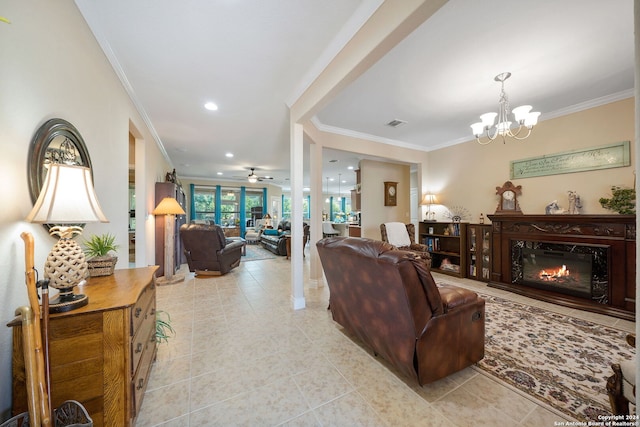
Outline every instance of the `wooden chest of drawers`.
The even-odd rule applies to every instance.
[[[156,355],[155,328],[155,309],[156,305],[155,274],[157,266],[143,268],[118,270],[111,276],[90,278],[87,284],[78,291],[89,296],[89,304],[76,310],[51,315],[49,336],[50,344],[51,388],[52,403],[54,408],[66,400],[73,399],[82,402],[94,421],[94,426],[132,426],[139,411],[148,380],[151,367]],[[13,327],[13,346],[12,363],[13,382],[12,413],[16,414],[26,411],[27,407],[21,326],[19,321],[15,320],[8,325]]]

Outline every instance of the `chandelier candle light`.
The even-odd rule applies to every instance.
[[[512,112],[518,128],[513,130],[511,128],[512,122],[508,119],[510,114],[508,97],[504,90],[504,82],[511,76],[511,72],[505,72],[496,76],[494,80],[501,83],[501,89],[498,113],[493,112],[485,113],[480,116],[481,121],[471,125],[473,135],[476,137],[478,143],[485,145],[495,140],[498,136],[502,136],[503,144],[508,136],[520,140],[526,139],[531,133],[533,126],[537,124],[541,112],[531,112],[532,106],[525,105],[514,108]],[[489,140],[483,141],[480,139],[484,134]],[[526,128],[526,133],[520,134]],[[496,125],[496,116],[498,119]]]
[[[44,276],[50,280],[50,286],[59,290],[59,294],[50,303],[50,312],[55,313],[68,311],[87,305],[89,298],[85,295],[73,293],[73,287],[84,284],[87,276],[87,264],[83,251],[73,239],[74,235],[83,233],[80,224],[94,222],[108,222],[98,202],[92,181],[90,168],[53,163],[49,165],[49,169],[39,195],[32,210],[26,218],[28,222],[56,225],[50,228],[51,236],[58,236],[59,240],[48,255],[44,270]]]

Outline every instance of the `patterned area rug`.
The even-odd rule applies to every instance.
[[[268,250],[263,248],[260,244],[252,245],[246,244],[246,255],[241,257],[241,261],[249,261],[262,260],[276,258],[277,256]]]
[[[583,422],[598,420],[598,415],[611,415],[606,386],[607,379],[612,373],[610,366],[612,362],[635,357],[635,350],[625,343],[627,332],[493,296],[481,295],[486,301],[486,329],[485,358],[477,365],[483,370],[516,388]]]

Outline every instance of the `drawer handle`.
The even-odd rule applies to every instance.
[[[150,313],[151,315],[155,315],[156,311],[155,307],[151,309]]]
[[[136,318],[140,316],[142,310],[143,309],[139,307],[137,308],[136,308],[135,312],[135,316]]]
[[[156,341],[156,336],[157,335],[153,334],[150,339],[151,344],[152,343],[155,343]]]
[[[141,390],[143,388],[144,384],[144,379],[139,379],[138,384],[136,388],[137,390]]]
[[[142,350],[143,345],[142,343],[138,343],[136,347],[135,353],[140,353]]]

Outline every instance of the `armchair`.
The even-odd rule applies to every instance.
[[[618,415],[629,415],[629,403],[635,404],[636,378],[635,360],[626,360],[611,365],[614,374],[608,378],[606,387],[610,402],[613,414]],[[629,345],[635,348],[635,344],[636,338],[635,334],[628,334],[626,340]]]
[[[243,241],[234,241],[227,243],[223,230],[217,225],[196,224],[192,223],[190,224],[185,224],[180,227],[180,235],[183,241],[184,251],[190,271],[196,273],[196,275],[220,275],[225,274],[239,265],[244,245]]]
[[[431,256],[426,245],[415,242],[415,225],[412,223],[405,224],[398,222],[391,222],[387,223],[381,223],[380,228],[382,241],[389,243],[401,250],[407,250],[415,253],[425,260],[429,268],[431,265]]]
[[[334,320],[347,331],[367,345],[376,356],[381,356],[407,377],[414,378],[422,385],[438,380],[467,367],[482,359],[484,355],[485,323],[485,301],[472,291],[451,285],[437,285],[424,262],[411,252],[398,250],[388,243],[365,238],[341,237],[322,238],[316,244],[330,293],[330,309]]]

